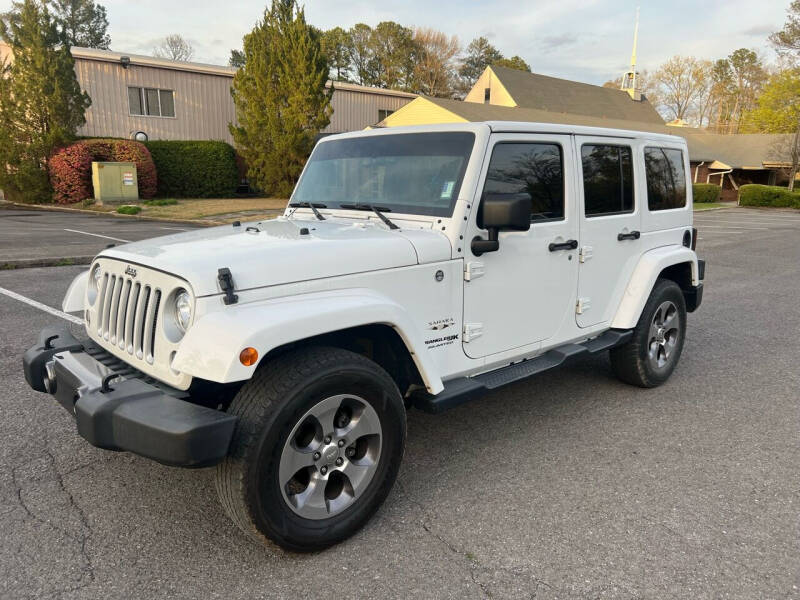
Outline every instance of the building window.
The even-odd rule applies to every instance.
[[[382,122],[384,120],[389,116],[395,112],[394,110],[384,109],[379,109],[378,112],[379,113],[378,122]]]
[[[163,90],[151,88],[128,87],[129,111],[130,115],[145,116],[170,117],[175,117],[174,94],[173,90]]]
[[[584,189],[584,208],[586,217],[627,213],[634,212],[634,197],[632,151],[630,147],[623,146],[587,144],[582,146],[581,151]]]
[[[655,211],[681,208],[686,205],[686,178],[682,151],[676,149],[649,147],[644,150],[647,182],[648,204],[649,211]]]
[[[484,103],[490,103],[491,95],[491,88],[485,88],[484,91]]]
[[[535,222],[564,219],[564,183],[562,149],[560,145],[549,143],[498,143],[493,150],[484,187],[484,194],[525,194],[531,197],[531,221]]]

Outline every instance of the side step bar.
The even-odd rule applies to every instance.
[[[443,391],[436,395],[422,395],[413,397],[413,405],[418,409],[435,414],[440,413],[471,400],[480,395],[508,384],[516,382],[559,366],[572,357],[588,353],[593,354],[619,346],[630,340],[633,334],[632,330],[610,330],[597,337],[580,344],[566,344],[552,349],[537,357],[519,362],[476,376],[459,378],[446,382]]]

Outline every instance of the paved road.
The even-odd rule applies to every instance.
[[[167,468],[131,455],[110,453],[89,447],[75,433],[72,419],[48,397],[28,390],[20,375],[20,356],[39,329],[60,319],[0,294],[0,388],[4,389],[0,438],[0,598],[363,598],[800,598],[800,474],[800,376],[796,357],[800,354],[800,214],[728,209],[698,216],[701,252],[709,260],[705,306],[690,318],[690,331],[681,365],[666,386],[646,392],[614,381],[606,357],[590,357],[531,381],[512,386],[440,416],[410,412],[408,449],[396,488],[376,518],[354,538],[324,553],[298,556],[250,543],[229,523],[216,502],[211,470],[189,471]],[[76,266],[0,272],[0,286],[56,307]]]
[[[197,227],[190,224],[181,224],[72,213],[13,209],[0,207],[0,264],[11,261],[34,259],[60,259],[66,257],[84,257],[93,256],[110,244],[118,244],[182,231]]]

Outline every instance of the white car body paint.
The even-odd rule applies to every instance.
[[[155,361],[132,361],[130,353],[100,336],[101,306],[88,307],[88,272],[77,276],[64,301],[65,310],[88,308],[93,323],[86,328],[93,340],[146,373],[179,389],[187,389],[194,377],[223,383],[249,380],[257,367],[241,365],[238,355],[245,346],[257,348],[261,360],[282,345],[349,328],[375,324],[393,328],[405,344],[429,393],[437,394],[448,380],[487,372],[564,344],[589,339],[611,328],[633,328],[661,269],[676,264],[691,263],[693,285],[699,283],[697,256],[680,242],[692,223],[691,186],[685,142],[675,136],[561,125],[499,122],[382,129],[327,137],[318,146],[337,139],[438,131],[470,131],[476,139],[452,213],[445,217],[390,212],[385,215],[401,228],[392,231],[372,212],[320,207],[326,221],[316,219],[311,210],[289,208],[279,219],[189,231],[105,249],[96,260],[117,277],[127,277],[162,293],[152,339]],[[564,147],[566,205],[564,221],[533,224],[529,232],[500,232],[500,250],[477,257],[470,252],[471,239],[488,234],[475,221],[491,153],[496,142],[554,140]],[[588,223],[583,215],[579,136],[630,145],[635,152],[636,208],[632,215]],[[649,213],[641,149],[648,145],[681,148],[685,155],[688,192],[685,208]],[[170,299],[179,285],[188,290],[193,300],[192,323],[184,336],[176,336]],[[571,239],[596,247],[590,263],[579,263],[579,251],[547,252],[548,243]],[[220,268],[230,268],[238,301],[227,305],[217,277]],[[639,227],[642,239],[617,246],[616,234]],[[580,294],[591,295],[594,308],[576,316],[576,304]],[[109,315],[123,302],[111,295]],[[473,327],[474,339],[466,343],[463,330]]]

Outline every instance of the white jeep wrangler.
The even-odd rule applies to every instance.
[[[98,448],[130,451],[169,465],[192,467],[216,465],[216,485],[222,505],[235,523],[253,537],[299,551],[325,548],[348,537],[368,520],[391,491],[403,454],[408,406],[437,413],[488,391],[557,366],[575,355],[610,350],[612,370],[625,382],[644,387],[658,386],[671,375],[681,355],[689,313],[701,304],[705,263],[696,257],[687,149],[682,138],[638,132],[533,123],[492,122],[378,130],[327,137],[317,144],[282,218],[176,234],[104,250],[67,290],[63,310],[82,313],[89,340],[79,340],[62,330],[45,330],[23,359],[26,379],[35,390],[51,393],[76,419],[79,434]]]

